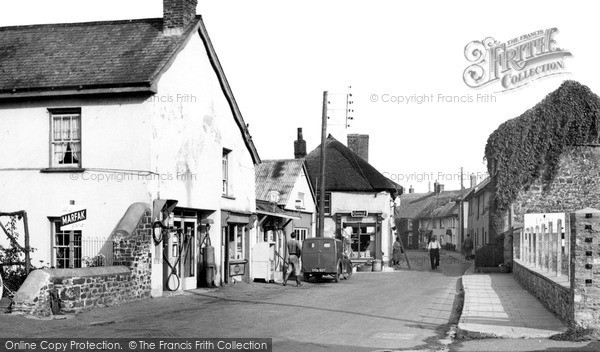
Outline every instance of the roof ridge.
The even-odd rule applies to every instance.
[[[94,21],[74,22],[52,23],[30,24],[24,25],[8,26],[4,26],[0,27],[0,31],[9,30],[17,30],[29,28],[54,27],[58,26],[62,27],[79,26],[98,25],[105,24],[110,25],[127,23],[150,22],[156,22],[164,20],[160,18],[150,18],[128,19],[116,20]]]

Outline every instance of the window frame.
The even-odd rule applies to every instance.
[[[83,260],[83,248],[82,244],[83,240],[83,234],[81,230],[76,230],[64,231],[60,230],[60,217],[49,218],[51,226],[51,267],[56,268],[82,268]],[[59,260],[57,256],[59,248],[69,248],[69,259],[62,259],[60,260],[65,261],[69,264],[66,266],[58,266]],[[72,237],[69,241],[69,245],[58,245],[57,238],[59,232],[63,235],[67,234]],[[79,257],[77,257],[77,253],[79,253]],[[78,236],[78,242],[76,239]]]
[[[305,240],[308,236],[309,232],[308,233],[308,228],[300,227],[295,227],[294,230],[296,233],[296,240],[300,241],[301,242]]]
[[[332,213],[332,193],[330,192],[325,192],[324,201],[325,204],[323,208],[323,214],[326,215],[331,215]],[[317,192],[317,203],[320,210],[320,206],[321,208],[319,192]]]
[[[49,169],[53,170],[76,169],[82,169],[83,140],[82,115],[81,108],[48,108],[49,124]],[[55,141],[55,126],[54,122],[57,117],[63,117],[70,116],[72,121],[75,116],[78,121],[78,138],[74,139],[72,137],[72,123],[70,123],[69,133],[71,138],[66,142],[62,143],[70,143],[77,144],[79,148],[78,153],[78,163],[62,164],[55,160],[55,146],[61,142]]]
[[[231,197],[230,165],[230,157],[232,150],[223,147],[222,154],[222,196],[227,197]]]

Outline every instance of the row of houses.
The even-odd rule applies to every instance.
[[[470,187],[459,190],[445,190],[444,185],[435,182],[433,191],[422,193],[414,193],[411,186],[408,193],[401,195],[400,225],[399,234],[405,248],[419,249],[424,248],[431,236],[436,236],[442,245],[448,248],[460,251],[464,238],[469,234],[476,249],[492,241],[489,229],[490,225],[489,210],[490,193],[489,186],[489,177],[478,182],[476,175],[470,175]]]
[[[316,235],[318,148],[308,154],[300,129],[294,145],[295,158],[286,160],[262,160],[239,108],[201,16],[196,15],[197,0],[163,0],[163,18],[5,27],[0,29],[0,143],[2,151],[0,166],[0,199],[3,212],[26,210],[33,265],[72,269],[84,266],[100,253],[110,253],[118,228],[138,214],[133,204],[147,204],[155,231],[167,230],[167,237],[155,237],[152,259],[152,296],[159,296],[170,288],[167,280],[176,265],[182,282],[176,289],[185,290],[208,284],[221,284],[253,279],[277,280],[281,278],[286,241],[294,230],[302,239]],[[390,194],[403,188],[383,176],[368,163],[368,136],[352,135],[352,140],[362,157],[330,135],[325,144],[326,155],[325,236],[344,235],[350,238],[355,258],[382,259],[390,256],[393,237],[390,224]],[[103,250],[89,250],[85,243],[104,238]],[[64,215],[75,212],[81,215],[76,223],[65,225]]]

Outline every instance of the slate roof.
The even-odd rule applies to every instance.
[[[302,173],[304,161],[301,159],[288,159],[284,160],[265,160],[260,164],[255,167],[255,176],[256,200],[269,201],[268,195],[270,191],[278,191],[280,195],[279,205],[286,205],[291,194],[290,194],[298,178]]]
[[[377,170],[366,161],[340,142],[330,135],[325,142],[325,187],[327,191],[350,191],[373,192],[398,190],[398,193],[402,193],[403,187],[385,177]],[[318,189],[317,180],[319,174],[320,154],[320,145],[315,150],[311,151],[305,158],[306,164],[310,179],[315,188]]]
[[[148,19],[37,25],[5,27],[0,27],[0,93],[9,93],[13,94],[71,89],[82,91],[87,89],[104,88],[142,87],[147,89],[151,87],[188,38],[189,34],[197,29],[197,25],[201,19],[197,17],[183,35],[163,35],[162,30],[162,19]]]
[[[400,217],[414,219],[437,217],[445,217],[457,214],[459,208],[456,202],[465,197],[472,189],[466,189],[462,191],[458,190],[443,191],[438,194],[433,192],[423,193],[411,193],[401,195]]]
[[[222,90],[247,147],[255,164],[260,163],[260,158],[243,118],[201,17],[198,15],[181,35],[165,35],[162,30],[163,18],[73,23],[0,27],[0,99],[15,99],[45,96],[65,96],[86,94],[127,93],[135,92],[146,93],[157,93],[157,82],[183,48],[194,32],[200,35]]]

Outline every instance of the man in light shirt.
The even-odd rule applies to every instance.
[[[427,248],[429,250],[431,266],[432,270],[436,270],[439,265],[440,253],[441,245],[439,241],[437,240],[436,236],[432,236],[432,240],[428,243]]]

